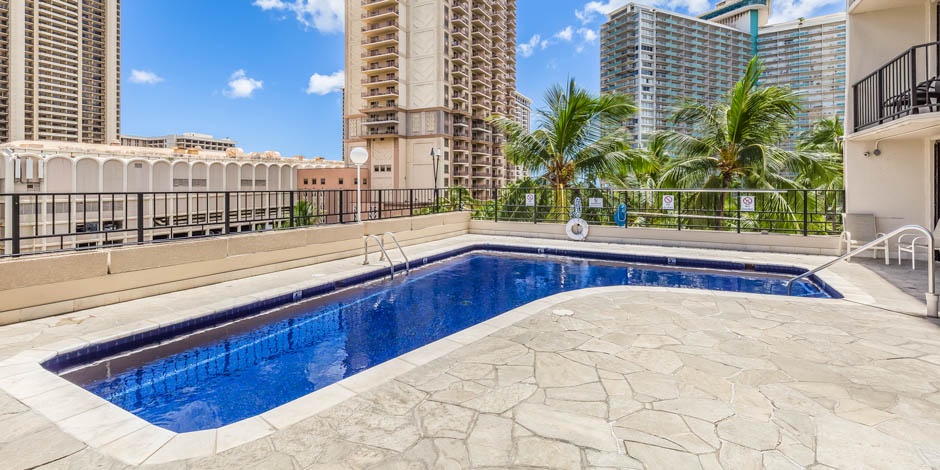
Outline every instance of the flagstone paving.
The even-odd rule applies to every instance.
[[[294,468],[298,469],[359,468],[540,468],[653,469],[940,468],[940,321],[896,313],[844,300],[818,300],[670,289],[596,288],[555,296],[558,302],[528,317],[262,439],[235,446],[212,457],[152,466],[173,469]],[[4,468],[127,468],[65,433],[21,403],[0,392],[0,461]]]

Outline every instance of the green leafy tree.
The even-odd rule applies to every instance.
[[[628,134],[622,125],[637,109],[626,95],[614,94],[596,96],[579,86],[571,79],[566,86],[554,85],[545,94],[545,107],[537,111],[537,128],[531,132],[509,117],[495,116],[490,121],[507,137],[503,149],[508,161],[516,165],[520,165],[537,175],[535,179],[557,190],[555,203],[559,208],[567,205],[564,189],[570,187],[578,181],[606,173],[619,161],[639,158],[624,145]]]
[[[300,200],[294,203],[293,209],[294,225],[297,226],[307,226],[316,224],[318,219],[317,212],[315,205],[306,200]]]
[[[811,129],[801,134],[797,148],[803,152],[818,153],[817,158],[808,160],[806,164],[801,168],[798,179],[805,187],[817,189],[844,189],[844,167],[843,162],[844,148],[843,144],[844,128],[844,123],[837,114],[831,118],[822,119],[814,123]]]

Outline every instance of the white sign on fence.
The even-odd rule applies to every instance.
[[[741,197],[740,205],[741,207],[741,211],[750,212],[755,211],[755,197],[753,196],[746,195]]]
[[[535,205],[536,199],[536,195],[533,193],[528,193],[526,194],[525,195],[525,205],[528,207],[534,207]]]
[[[592,208],[602,208],[604,207],[603,202],[603,198],[589,198],[589,207]]]
[[[664,195],[662,199],[662,209],[667,210],[675,210],[675,197],[672,195]]]

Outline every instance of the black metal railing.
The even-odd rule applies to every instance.
[[[940,43],[934,42],[912,47],[869,75],[853,85],[854,123],[854,131],[858,131],[907,116],[924,112],[933,112],[940,111],[940,51]]]
[[[573,189],[565,190],[543,189],[505,188],[494,189],[485,201],[474,201],[474,218],[485,220],[542,223],[565,223],[573,216],[572,211],[576,197],[581,199],[581,218],[590,224],[601,225],[620,225],[637,228],[654,228],[680,230],[704,230],[738,232],[760,232],[811,235],[836,235],[842,232],[841,214],[844,210],[844,190],[671,190]],[[625,208],[624,218],[618,222],[616,215],[622,203]]]
[[[298,190],[294,191],[243,191],[99,193],[32,193],[0,194],[0,257],[150,243],[322,225],[357,222],[356,190]],[[366,221],[470,210],[474,219],[540,223],[567,223],[576,197],[582,200],[581,218],[592,224],[618,225],[617,210],[622,203],[626,209],[623,226],[667,229],[786,233],[806,235],[835,235],[842,231],[840,214],[844,211],[844,192],[816,190],[771,191],[572,189],[567,190],[481,187],[472,188],[365,190],[361,193],[361,215]]]
[[[105,246],[128,245],[227,235],[236,233],[286,229],[315,225],[338,224],[356,222],[356,190],[285,191],[148,192],[128,193],[32,193],[0,194],[0,257],[96,248]],[[398,218],[450,210],[459,210],[460,204],[445,204],[442,189],[436,199],[433,189],[362,190],[361,211],[363,220]]]

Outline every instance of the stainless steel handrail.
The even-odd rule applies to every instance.
[[[392,261],[388,255],[384,247],[384,243],[378,236],[374,235],[369,235],[364,238],[364,252],[365,250],[363,265],[370,265],[368,257],[369,255],[368,248],[369,240],[374,239],[382,254],[382,258],[380,258],[380,262],[383,258],[389,262],[391,275],[391,279],[394,279],[394,265]]]
[[[792,285],[796,282],[830,267],[838,262],[852,257],[877,245],[884,243],[892,237],[911,230],[920,232],[925,235],[928,241],[928,256],[932,258],[935,248],[935,242],[933,234],[927,229],[922,226],[916,225],[906,225],[892,231],[878,238],[844,254],[835,259],[791,279],[787,281],[786,285],[788,295],[792,294]],[[928,266],[928,290],[926,294],[927,308],[927,312],[929,316],[938,316],[938,297],[935,286],[935,262],[929,259]]]
[[[383,235],[383,242],[384,240],[384,236],[390,236],[402,255],[405,262],[406,268],[406,275],[410,273],[410,262],[408,258],[402,248],[397,238],[393,232],[385,232]]]

